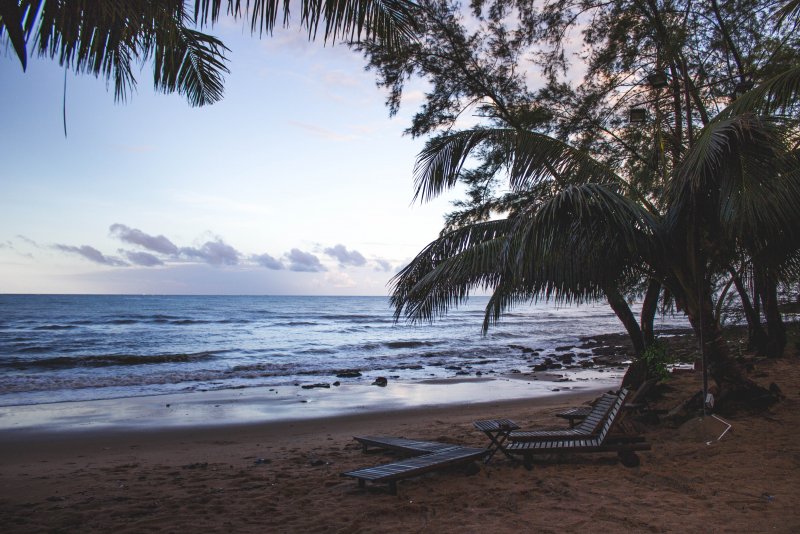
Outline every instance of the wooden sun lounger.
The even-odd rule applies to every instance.
[[[471,462],[479,459],[486,453],[485,449],[452,446],[427,454],[385,464],[342,473],[341,476],[358,479],[359,487],[365,487],[366,481],[377,483],[388,483],[390,494],[397,495],[397,481],[409,478],[448,467]]]
[[[490,443],[487,448],[488,453],[484,462],[489,462],[498,450],[511,459],[513,459],[504,446],[505,441],[509,439],[513,441],[534,441],[582,437],[587,439],[593,437],[598,433],[610,409],[617,400],[617,396],[605,394],[598,400],[579,426],[567,429],[521,431],[515,422],[508,419],[496,419],[476,421],[472,424],[475,428],[485,433],[490,438]]]
[[[454,444],[439,442],[415,440],[397,437],[381,436],[356,436],[353,438],[361,444],[363,452],[368,453],[370,447],[377,449],[392,450],[413,455],[430,453],[454,447]]]
[[[635,451],[650,450],[651,446],[639,435],[614,434],[615,429],[619,427],[625,415],[624,404],[629,395],[629,391],[622,389],[619,395],[603,421],[601,430],[597,435],[589,436],[561,436],[548,439],[528,440],[514,440],[514,433],[509,434],[508,440],[510,443],[503,448],[507,453],[522,455],[525,467],[532,470],[532,457],[537,454],[600,452],[617,452],[624,466],[631,467],[639,466],[639,459]]]
[[[626,404],[626,409],[633,410],[642,410],[646,408],[646,397],[652,388],[658,381],[657,379],[651,379],[642,383],[631,398]],[[577,421],[582,421],[593,411],[593,406],[579,406],[560,412],[555,416],[568,420],[570,427],[574,427]]]
[[[612,408],[619,400],[619,395],[614,395],[604,394],[597,401],[590,411],[579,425],[566,429],[563,428],[554,430],[516,430],[509,433],[508,438],[511,442],[530,441],[539,441],[545,439],[574,438],[580,437],[585,438],[593,437],[600,433],[609,413]]]

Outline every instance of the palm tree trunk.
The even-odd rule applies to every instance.
[[[766,356],[775,358],[783,355],[784,350],[786,343],[786,332],[778,306],[777,291],[777,284],[775,278],[767,272],[762,278],[761,286],[765,314],[767,325],[767,331]]]
[[[761,324],[759,315],[752,303],[740,276],[731,266],[729,270],[740,298],[748,325],[748,350],[753,350],[762,355],[766,349],[767,335]]]
[[[714,394],[717,407],[740,401],[752,406],[756,403],[765,406],[773,403],[777,398],[771,391],[764,388],[747,378],[745,368],[730,353],[722,335],[722,330],[715,318],[713,313],[714,309],[712,299],[708,295],[700,301],[687,302],[685,308],[689,319],[705,353],[705,361],[709,375],[714,380],[717,390]]]
[[[655,343],[654,324],[654,320],[658,305],[658,301],[661,291],[661,285],[660,281],[650,278],[643,302],[640,317],[640,325],[643,339],[644,349],[646,349]]]
[[[623,324],[632,342],[636,358],[638,359],[644,351],[645,347],[641,328],[623,295],[619,291],[616,287],[605,287],[605,291],[608,302],[612,309]]]
[[[623,324],[632,342],[635,354],[632,364],[630,365],[623,378],[622,385],[631,388],[638,388],[647,378],[647,368],[641,356],[645,349],[644,339],[641,328],[623,295],[619,291],[616,287],[606,287],[604,291],[610,306]]]

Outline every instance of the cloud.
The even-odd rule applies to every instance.
[[[163,261],[154,255],[146,252],[130,251],[122,251],[122,252],[132,264],[147,267],[163,265]]]
[[[348,251],[345,246],[341,244],[337,244],[335,247],[323,249],[326,254],[337,259],[341,265],[345,266],[349,265],[354,266],[361,266],[365,264],[366,260],[362,254],[355,250]]]
[[[208,241],[199,248],[189,247],[184,247],[180,249],[181,254],[189,258],[198,259],[206,263],[213,265],[238,265],[240,253],[231,246],[225,243],[220,239],[213,241]]]
[[[19,233],[16,237],[22,241],[28,244],[37,248],[41,248],[37,242],[32,239],[20,234]]]
[[[375,259],[374,261],[376,265],[375,271],[379,271],[388,272],[392,270],[392,266],[391,263],[386,260],[380,259]]]
[[[148,250],[167,255],[177,255],[179,248],[163,235],[155,236],[148,235],[140,230],[131,228],[123,224],[116,223],[111,225],[109,229],[110,233],[124,242],[140,246]]]
[[[266,253],[259,255],[253,255],[251,259],[259,265],[266,268],[274,270],[281,270],[285,268],[284,264],[279,260]]]
[[[64,252],[76,254],[81,256],[88,260],[99,264],[113,266],[127,266],[127,263],[114,257],[106,256],[92,246],[84,245],[79,247],[60,244],[53,245],[53,247]]]
[[[294,248],[286,256],[286,258],[289,262],[289,270],[297,272],[322,272],[327,270],[321,263],[319,259],[313,254],[304,252]]]

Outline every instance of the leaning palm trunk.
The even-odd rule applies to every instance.
[[[635,356],[638,359],[645,350],[645,346],[641,328],[629,306],[626,300],[616,287],[608,286],[605,290],[608,302],[614,312],[625,328],[630,338],[633,345]]]
[[[767,340],[765,350],[765,355],[769,357],[778,357],[782,356],[786,343],[786,331],[778,308],[777,285],[775,277],[768,273],[764,273],[760,286],[762,293],[762,297],[767,325]]]
[[[757,308],[753,304],[750,298],[740,275],[732,267],[729,271],[732,277],[733,282],[739,295],[743,310],[748,326],[748,339],[747,348],[759,354],[763,354],[766,349],[767,335],[761,324],[760,315]]]

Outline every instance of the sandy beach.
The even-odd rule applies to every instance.
[[[759,362],[754,375],[760,383],[776,382],[787,398],[763,414],[737,414],[726,419],[733,427],[719,442],[715,440],[725,427],[716,421],[693,418],[678,428],[666,424],[642,427],[654,449],[641,453],[640,467],[624,468],[613,454],[572,455],[538,463],[532,471],[499,456],[470,476],[460,467],[400,482],[397,496],[390,495],[383,485],[369,485],[361,491],[355,481],[340,477],[342,471],[390,461],[389,453],[363,454],[352,435],[385,434],[485,447],[487,439],[471,427],[476,418],[510,417],[525,427],[560,424],[553,415],[562,408],[586,402],[598,394],[591,390],[545,398],[382,412],[269,423],[145,429],[87,429],[79,431],[6,430],[0,438],[0,518],[6,532],[123,532],[200,530],[218,532],[466,532],[491,531],[732,532],[797,532],[800,528],[800,447],[797,439],[800,426],[800,374],[795,353],[783,360]],[[683,373],[670,380],[657,404],[668,408],[699,387],[699,373]]]

